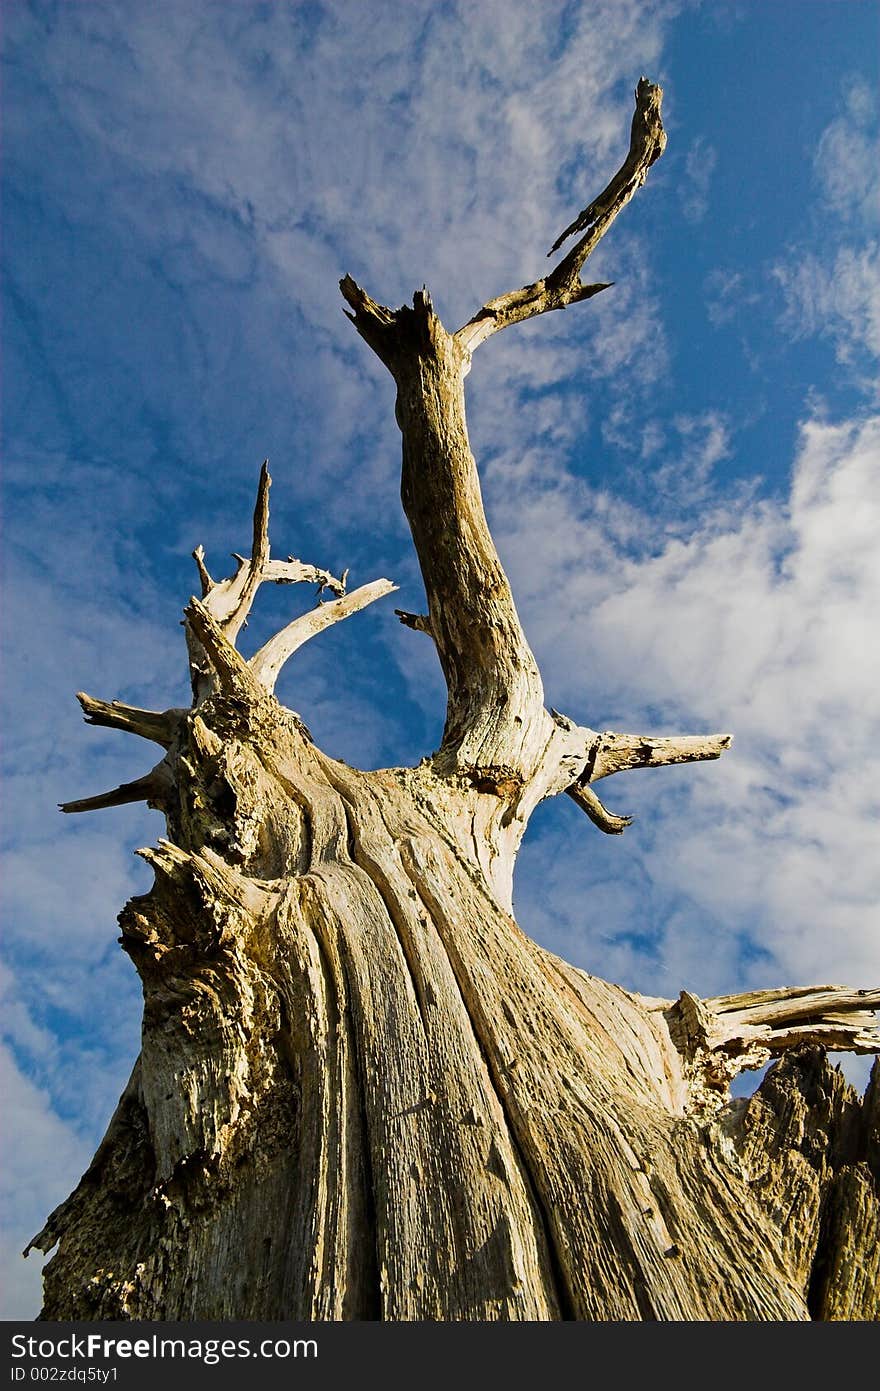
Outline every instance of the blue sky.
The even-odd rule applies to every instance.
[[[616,778],[607,801],[637,819],[623,838],[601,837],[564,797],[538,810],[520,856],[514,903],[524,929],[577,964],[649,994],[714,993],[789,983],[878,984],[878,610],[880,606],[878,398],[877,5],[870,0],[711,3],[341,0],[329,4],[214,0],[7,2],[3,8],[4,810],[3,1092],[7,1111],[3,1164],[3,1315],[29,1317],[39,1308],[39,1259],[17,1254],[88,1163],[137,1052],[141,992],[117,941],[116,912],[150,877],[131,851],[162,834],[158,815],[136,807],[66,819],[55,804],[135,777],[148,766],[138,741],[82,726],[75,690],[159,708],[188,701],[180,612],[195,584],[190,551],[201,540],[216,574],[230,551],[246,549],[259,462],[272,460],[273,547],[364,582],[388,574],[401,592],[303,648],[278,685],[327,750],[363,767],[415,761],[437,746],[444,694],[429,642],[396,622],[392,607],[420,609],[420,582],[398,500],[399,456],[391,382],[343,317],[337,282],[348,271],[378,299],[396,306],[426,282],[448,327],[459,327],[484,300],[542,274],[547,246],[618,166],[626,150],[634,84],[643,72],[664,86],[669,149],[586,269],[616,286],[595,300],[498,335],[480,351],[468,382],[470,427],[492,526],[553,705],[597,728],[735,732],[735,748],[718,764]],[[246,640],[254,649],[304,598],[263,592]]]

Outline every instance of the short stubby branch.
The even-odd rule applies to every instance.
[[[110,808],[140,802],[162,808],[174,789],[174,776],[169,764],[163,758],[149,773],[134,781],[122,784],[116,788],[102,794],[61,804],[58,808],[65,813],[79,813]]]
[[[433,636],[429,617],[426,615],[413,613],[403,610],[395,609],[395,614],[402,625],[416,631],[421,632],[429,636]]]
[[[644,183],[651,165],[659,158],[666,146],[666,136],[661,119],[662,89],[642,77],[636,90],[630,145],[626,160],[603,192],[585,208],[557,239],[549,254],[554,254],[568,237],[578,232],[585,233],[550,275],[531,284],[488,301],[454,336],[468,356],[493,334],[510,325],[588,299],[611,286],[607,283],[584,285],[579,278],[583,264],[621,211]]]
[[[275,635],[250,659],[248,664],[252,673],[268,692],[273,692],[279,674],[287,660],[307,641],[328,627],[348,617],[395,590],[397,586],[387,579],[380,578],[330,603],[324,604],[300,616]]]

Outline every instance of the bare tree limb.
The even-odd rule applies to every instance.
[[[420,564],[428,602],[428,619],[447,686],[447,716],[441,747],[434,766],[449,773],[504,762],[528,775],[544,749],[547,733],[540,674],[520,623],[509,584],[486,521],[477,470],[467,434],[464,393],[465,355],[435,313],[426,289],[415,293],[412,306],[393,311],[377,303],[348,276],[340,284],[357,330],[389,369],[397,385],[396,415],[403,442],[401,496]]]
[[[587,815],[598,828],[608,834],[621,834],[632,822],[632,817],[613,814],[606,808],[588,783],[578,781],[565,789],[566,793]]]
[[[635,93],[636,104],[631,129],[630,147],[624,163],[604,191],[580,213],[555,241],[548,255],[552,255],[572,235],[586,228],[588,245],[583,251],[584,241],[574,249],[583,261],[598,242],[618,213],[645,182],[649,168],[664,152],[668,140],[661,121],[662,89],[643,76],[638,83]]]
[[[270,639],[249,661],[250,670],[259,682],[271,693],[281,670],[291,655],[308,640],[320,632],[397,589],[391,581],[382,578],[361,587],[339,599],[314,609],[298,617]]]
[[[202,589],[202,593],[201,597],[205,599],[216,585],[206,567],[204,560],[205,554],[203,546],[200,544],[192,551],[192,557],[196,562]]]
[[[213,675],[219,688],[228,694],[254,696],[261,690],[246,662],[225,635],[222,627],[204,603],[194,596],[185,610],[188,631],[198,645],[198,650],[203,653],[210,670],[204,672],[200,666],[194,668],[195,678],[194,685],[197,702],[204,698],[214,686]]]
[[[310,565],[290,555],[285,561],[269,560],[263,567],[261,578],[263,582],[270,582],[278,584],[309,583],[317,583],[321,590],[328,589],[337,597],[342,597],[346,591],[348,570],[343,571],[342,576],[336,579],[329,571]]]
[[[554,278],[555,274],[489,301],[471,319],[457,331],[455,337],[466,353],[471,354],[493,334],[508,326],[591,298],[612,286],[613,282],[585,285],[578,283],[573,284]],[[562,261],[560,268],[567,263]]]
[[[555,709],[550,709],[550,714],[556,730],[558,774],[549,781],[544,796],[564,790],[601,830],[610,834],[621,834],[633,819],[609,812],[593,789],[592,784],[604,777],[633,768],[666,766],[671,764],[718,758],[731,745],[731,735],[663,736],[620,734],[610,731],[600,733],[576,723]]]
[[[752,1030],[762,1036],[771,1034],[771,1052],[775,1053],[793,1045],[788,1039],[788,1035],[804,1028],[829,1026],[855,1032],[859,1040],[845,1046],[853,1051],[880,1052],[880,1021],[874,1019],[874,1012],[880,1009],[880,989],[858,989],[829,985],[756,991],[707,999],[703,1003],[717,1021],[714,1033],[725,1040],[753,1037]]]
[[[264,460],[260,473],[253,522],[252,554],[249,559],[234,552],[233,558],[236,562],[236,574],[217,583],[213,580],[204,563],[204,550],[200,544],[192,553],[197,565],[202,586],[202,597],[213,616],[222,624],[227,635],[233,643],[239,630],[245,622],[260,582],[263,568],[269,561],[268,521],[269,511],[268,499],[271,480],[268,470],[268,460]]]
[[[610,287],[607,283],[583,285],[579,279],[582,266],[617,216],[645,181],[649,169],[665,150],[666,137],[661,118],[662,89],[643,77],[637,86],[629,152],[623,164],[604,191],[584,209],[555,242],[550,254],[554,253],[570,235],[583,230],[584,236],[546,278],[488,301],[454,336],[468,356],[493,334],[511,324],[582,301]]]
[[[268,563],[270,552],[268,532],[269,514],[269,494],[271,479],[268,469],[268,460],[264,460],[261,468],[253,520],[253,536],[251,558],[239,573],[242,578],[239,595],[231,611],[223,623],[224,634],[232,643],[246,620],[262,579],[263,567]]]
[[[487,524],[465,419],[464,382],[474,347],[503,326],[594,295],[606,286],[581,284],[579,276],[584,260],[638,187],[666,144],[660,116],[661,89],[644,79],[638,85],[629,156],[607,189],[581,216],[585,235],[547,278],[488,303],[454,336],[444,328],[424,288],[413,296],[412,305],[393,310],[375,300],[347,274],[339,284],[355,328],[392,374],[397,386],[396,415],[403,442],[401,496],[419,560],[428,601],[427,619],[447,684],[447,712],[442,744],[432,763],[439,773],[503,766],[527,782],[545,759],[553,728],[544,707],[540,673],[520,623],[509,584]],[[606,830],[620,831],[627,820],[611,816],[590,793],[575,796]]]
[[[756,991],[702,1000],[685,990],[674,1003],[657,1001],[664,1014],[672,1040],[689,1066],[689,1083],[695,1109],[711,1111],[726,1100],[728,1083],[742,1070],[761,1067],[770,1059],[805,1044],[821,1045],[824,1049],[880,1054],[880,1022],[874,1015],[880,1008],[880,991],[825,985]]]
[[[134,707],[119,701],[106,702],[90,696],[84,692],[77,692],[77,698],[82,708],[86,722],[98,726],[113,728],[132,733],[168,748],[172,744],[182,719],[186,714],[185,710],[171,709],[164,712],[155,712]]]
[[[65,813],[80,813],[139,802],[161,805],[175,787],[174,776],[167,762],[163,759],[149,772],[139,779],[123,784],[108,792],[87,798],[60,804],[59,809]]]
[[[717,759],[732,743],[733,736],[728,734],[664,737],[645,735],[622,734],[605,731],[600,736],[590,773],[590,781],[594,782],[618,772],[635,768],[664,766],[673,764]]]
[[[269,495],[271,480],[266,459],[261,468],[253,519],[253,544],[250,558],[235,554],[236,570],[234,575],[218,582],[213,580],[204,563],[204,549],[199,545],[193,553],[198,569],[202,588],[202,599],[207,609],[221,626],[227,639],[233,643],[246,621],[260,584],[268,582],[280,584],[316,583],[320,592],[329,588],[338,598],[346,593],[347,570],[339,579],[324,568],[307,564],[292,556],[284,560],[271,560],[268,529],[269,525]]]

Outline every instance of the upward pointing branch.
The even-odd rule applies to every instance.
[[[639,83],[629,155],[610,186],[580,216],[586,234],[547,278],[488,303],[456,334],[446,332],[425,288],[414,295],[412,305],[393,310],[375,300],[348,275],[339,284],[356,329],[389,370],[397,385],[396,416],[403,442],[401,496],[422,571],[428,603],[423,625],[433,638],[447,684],[447,721],[434,768],[467,773],[502,766],[506,785],[533,777],[554,729],[543,704],[543,686],[484,513],[477,468],[468,441],[463,387],[474,347],[504,326],[588,298],[606,287],[580,284],[579,273],[584,260],[638,187],[666,144],[660,116],[661,90],[644,79]],[[595,794],[584,793],[585,809],[608,822]]]
[[[378,580],[346,597],[347,568],[339,579],[329,572],[289,556],[286,560],[271,560],[269,538],[269,494],[271,480],[266,459],[261,468],[253,519],[253,538],[251,558],[236,555],[237,569],[233,576],[216,583],[207,568],[203,548],[199,545],[193,552],[201,584],[201,601],[194,598],[186,611],[185,623],[194,700],[197,705],[217,688],[240,686],[254,694],[260,686],[272,693],[279,670],[290,655],[310,637],[395,588],[388,580]],[[318,608],[296,620],[264,645],[249,664],[236,652],[235,641],[248,616],[261,583],[286,584],[307,582],[318,584]],[[336,597],[336,603],[323,605],[319,596],[328,588]],[[111,722],[122,728],[122,721],[117,715]],[[110,722],[101,706],[102,722]]]

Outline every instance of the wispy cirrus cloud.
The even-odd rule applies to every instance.
[[[876,380],[864,365],[866,357],[876,359],[880,353],[880,244],[875,237],[880,220],[880,143],[875,96],[863,81],[854,81],[843,87],[843,110],[823,131],[814,156],[814,176],[826,214],[822,224],[822,251],[803,245],[793,247],[791,253],[772,267],[771,274],[784,294],[783,328],[794,335],[828,337],[834,344],[837,361],[848,369],[866,392],[876,391]]]
[[[845,222],[870,227],[880,222],[880,188],[877,171],[880,166],[880,137],[877,130],[877,96],[863,80],[853,80],[843,90],[843,112],[830,123],[821,136],[814,160],[815,174],[827,205]]]
[[[21,1255],[27,1241],[40,1229],[47,1215],[67,1194],[69,1175],[83,1173],[91,1157],[91,1146],[57,1116],[48,1094],[25,1077],[8,1047],[0,1043],[0,1085],[4,1100],[4,1121],[0,1178],[0,1288],[5,1319],[32,1319],[42,1303],[40,1273],[44,1260],[36,1253],[25,1262]]]

